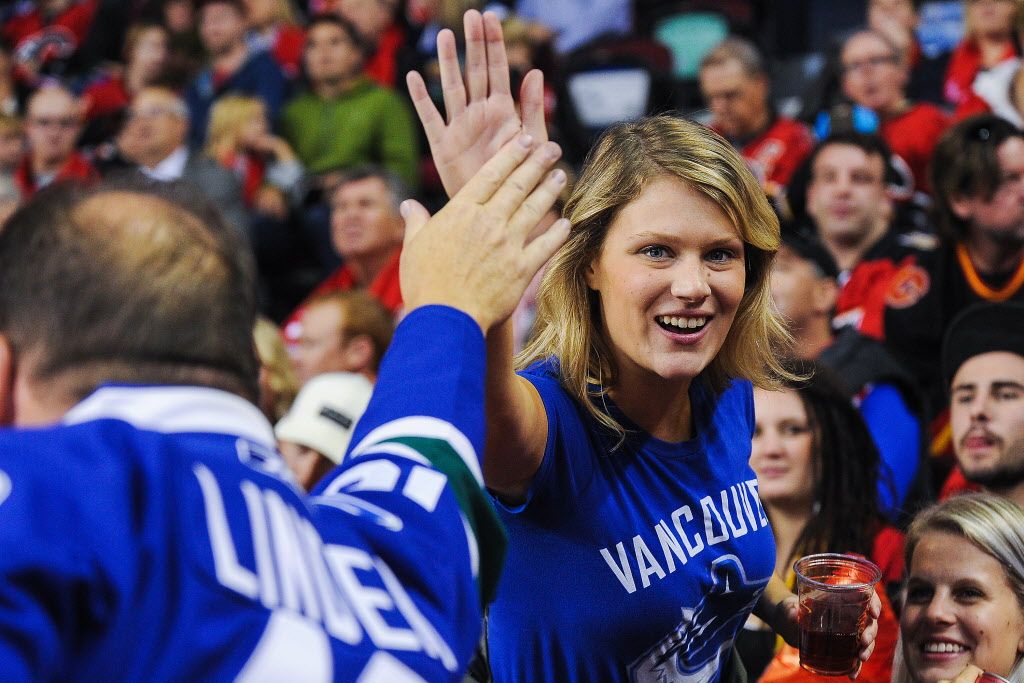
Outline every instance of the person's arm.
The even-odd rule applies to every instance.
[[[878,384],[872,389],[861,403],[860,411],[879,451],[880,459],[878,490],[880,508],[891,520],[897,517],[921,463],[921,426],[896,386],[889,384]]]
[[[543,75],[535,69],[524,77],[520,93],[521,119],[511,93],[509,70],[500,22],[495,14],[470,11],[465,14],[466,56],[465,83],[460,68],[453,33],[445,28],[437,37],[440,70],[447,122],[433,105],[422,77],[413,71],[407,76],[407,85],[441,179],[448,194],[453,196],[505,143],[524,132],[540,143],[547,140],[543,109]],[[505,499],[516,500],[525,495],[543,457],[547,434],[547,417],[539,395],[531,383],[515,374],[513,364],[514,337],[510,319],[498,320],[487,334],[487,416],[488,432],[484,476],[487,486]]]
[[[547,173],[553,160],[531,140],[512,140],[433,218],[412,199],[401,205],[407,228],[401,260],[401,282],[408,313],[398,327],[384,359],[370,404],[356,426],[346,458],[312,491],[320,530],[328,544],[343,544],[355,534],[379,561],[381,576],[392,578],[391,594],[408,596],[407,614],[418,614],[437,636],[434,658],[425,661],[419,653],[388,652],[432,681],[458,671],[470,657],[479,637],[481,607],[493,597],[504,553],[505,534],[483,486],[480,457],[484,443],[485,332],[510,315],[533,276],[567,237],[568,225],[562,220],[531,240],[531,234],[565,184],[564,172]]]

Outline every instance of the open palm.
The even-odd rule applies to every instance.
[[[543,109],[543,75],[535,69],[524,77],[520,93],[522,118],[517,110],[511,91],[508,64],[500,22],[495,14],[470,10],[464,17],[466,41],[466,73],[464,82],[459,64],[454,35],[449,29],[441,30],[437,40],[439,63],[447,123],[432,103],[421,75],[411,71],[406,78],[415,109],[425,130],[436,168],[447,193],[451,197],[510,140],[521,132],[527,133],[537,142],[547,141]]]

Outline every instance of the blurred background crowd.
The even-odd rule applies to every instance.
[[[404,229],[398,205],[413,196],[433,211],[446,197],[406,88],[405,72],[420,71],[437,108],[444,110],[435,38],[449,27],[462,45],[463,12],[488,8],[501,16],[514,88],[535,67],[544,73],[544,110],[550,135],[565,149],[563,167],[572,178],[598,134],[612,123],[670,111],[708,125],[741,151],[783,221],[783,245],[772,271],[772,296],[791,327],[798,362],[829,369],[836,377],[811,388],[790,387],[790,403],[761,395],[752,463],[760,476],[808,423],[835,425],[811,450],[818,475],[761,487],[780,545],[780,573],[799,553],[832,545],[851,509],[874,521],[843,541],[877,560],[893,583],[902,575],[900,526],[925,502],[984,486],[1024,503],[1024,416],[1005,434],[993,414],[950,420],[949,377],[943,375],[942,341],[956,315],[974,303],[1024,300],[1024,73],[1021,69],[1024,4],[1018,0],[508,0],[496,3],[458,0],[21,0],[0,8],[0,217],[50,183],[126,175],[191,182],[249,241],[258,266],[262,319],[255,337],[262,362],[263,411],[278,425],[284,454],[308,489],[341,458],[351,423],[324,421],[318,405],[344,395],[340,413],[357,414],[364,407],[402,305],[397,266]],[[993,475],[970,471],[970,453],[1001,445],[1012,461]],[[514,314],[519,346],[530,336],[535,286]],[[977,323],[990,336],[1015,332],[997,312]],[[861,447],[878,449],[877,464],[850,465]],[[353,372],[342,384],[322,374]],[[982,341],[968,338],[967,347],[993,351]]]

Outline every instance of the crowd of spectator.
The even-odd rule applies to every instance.
[[[905,530],[918,510],[935,501],[982,489],[1024,504],[1024,6],[1019,0],[931,0],[670,2],[645,0],[475,2],[471,0],[20,0],[0,8],[0,221],[49,185],[116,181],[141,185],[183,182],[218,211],[256,261],[261,412],[274,423],[281,453],[302,487],[309,491],[341,461],[404,309],[400,277],[405,199],[437,211],[468,179],[436,143],[446,121],[430,119],[431,107],[463,122],[499,98],[514,99],[527,129],[539,127],[563,146],[566,186],[541,225],[547,230],[571,200],[573,181],[598,133],[610,123],[665,113],[705,125],[740,153],[781,223],[781,244],[770,268],[770,296],[793,338],[785,365],[793,379],[774,391],[756,390],[752,461],[779,551],[775,574],[792,584],[792,561],[818,551],[857,552],[882,565],[889,590],[883,601],[876,659],[865,680],[888,681],[896,645]],[[483,26],[462,18],[465,9],[490,9],[502,23],[510,82],[507,94],[469,77],[459,99],[451,80],[474,68],[467,41],[483,39]],[[752,616],[740,642],[753,679],[790,680],[793,656]],[[505,357],[523,348],[541,360],[532,330],[539,273],[513,316]],[[953,33],[937,31],[939,17],[953,17]],[[596,378],[580,376],[581,401]],[[449,141],[461,133],[451,124],[442,131]]]

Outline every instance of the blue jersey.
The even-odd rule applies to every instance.
[[[720,668],[728,661],[732,642],[771,577],[774,567],[774,539],[758,497],[757,479],[748,464],[753,426],[752,390],[749,382],[735,382],[717,398],[695,381],[691,393],[696,437],[684,443],[667,443],[640,432],[608,400],[608,409],[632,431],[618,450],[615,439],[581,408],[558,383],[556,362],[533,364],[524,374],[541,394],[549,425],[545,454],[524,505],[501,512],[509,533],[509,556],[488,621],[488,648],[495,681],[569,681],[704,682],[718,680]]]
[[[483,433],[483,337],[472,319],[452,309],[431,307],[412,312],[398,329],[375,396],[363,420],[359,440],[316,498],[308,499],[297,489],[275,449],[271,427],[255,407],[235,395],[200,387],[102,386],[71,410],[58,426],[0,431],[0,678],[6,681],[80,680],[85,681],[385,681],[458,680],[479,636],[482,594],[494,580],[505,538],[480,484],[479,452]],[[406,374],[426,361],[445,372]]]

